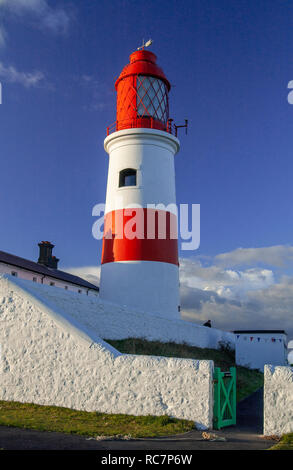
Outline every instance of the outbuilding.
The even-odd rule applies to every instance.
[[[242,366],[263,371],[265,364],[278,365],[282,366],[287,364],[287,333],[283,330],[234,330],[235,338],[235,346],[236,364]]]
[[[1,251],[0,252],[0,275],[7,274],[14,277],[31,281],[42,284],[58,287],[67,290],[77,292],[80,294],[93,295],[98,295],[99,291],[99,287],[75,275],[59,270],[58,265],[59,259],[52,255],[52,252],[54,245],[48,241],[43,241],[38,244],[39,248],[39,257],[38,262],[31,261],[15,255]]]

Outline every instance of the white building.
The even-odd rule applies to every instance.
[[[282,366],[287,365],[287,336],[285,330],[234,330],[235,338],[235,346],[236,364],[242,366],[263,371],[265,364],[276,365]]]
[[[62,288],[66,290],[74,291],[81,294],[92,295],[98,295],[99,289],[98,287],[77,276],[71,274],[57,269],[59,259],[58,259],[52,255],[52,249],[55,247],[49,241],[44,241],[39,243],[40,253],[38,262],[34,262],[2,251],[0,251],[0,274],[8,274],[13,276],[39,283]]]

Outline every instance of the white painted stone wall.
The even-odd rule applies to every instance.
[[[228,343],[234,348],[234,334],[211,328],[203,327],[191,322],[180,320],[171,320],[131,309],[125,306],[103,301],[98,296],[91,296],[81,295],[63,290],[18,279],[10,278],[16,283],[35,297],[40,297],[44,303],[48,304],[52,310],[61,310],[76,320],[81,321],[90,329],[96,332],[99,337],[106,339],[123,339],[131,337],[140,338],[144,338],[151,341],[155,341],[183,343],[184,342],[190,345],[205,348],[217,349],[221,342]]]
[[[62,406],[81,410],[140,415],[166,415],[193,420],[199,429],[212,428],[213,398],[213,362],[149,356],[123,355],[102,340],[95,329],[86,321],[86,312],[77,319],[42,297],[42,292],[49,292],[53,297],[53,289],[56,297],[63,290],[5,277],[0,279],[0,334],[1,354],[0,399],[41,404]],[[70,292],[66,294],[77,300],[86,297]],[[28,285],[38,289],[38,294],[29,289]],[[98,308],[96,312],[97,318],[99,314]]]
[[[281,435],[286,433],[293,432],[293,368],[280,366],[266,365],[264,369],[264,435]]]

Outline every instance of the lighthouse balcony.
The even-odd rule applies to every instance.
[[[137,128],[157,129],[168,133],[177,137],[177,129],[172,119],[168,119],[166,123],[157,120],[152,117],[145,116],[141,117],[137,116],[139,117],[129,119],[121,120],[117,120],[107,127],[107,137],[114,132],[126,129]]]

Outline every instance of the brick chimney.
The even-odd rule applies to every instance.
[[[54,247],[55,246],[48,241],[43,241],[38,244],[40,250],[39,252],[39,256],[38,263],[46,266],[47,267],[54,269],[58,269],[58,265],[59,259],[52,255],[52,251]]]

